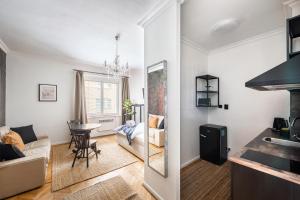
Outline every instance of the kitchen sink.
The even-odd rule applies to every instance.
[[[262,140],[268,143],[276,144],[279,145],[289,147],[300,148],[300,142],[296,142],[288,140],[281,139],[270,137],[264,137]]]

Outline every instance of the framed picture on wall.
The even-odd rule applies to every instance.
[[[47,84],[39,84],[39,101],[44,102],[56,102],[57,100],[57,85]]]

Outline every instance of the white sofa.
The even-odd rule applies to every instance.
[[[37,136],[38,140],[27,144],[25,144],[25,149],[23,152],[25,155],[25,157],[17,159],[6,161],[0,162],[0,199],[2,199],[24,192],[44,185],[47,171],[48,161],[49,163],[51,144],[49,138],[46,136]]]

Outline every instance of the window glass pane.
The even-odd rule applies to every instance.
[[[87,114],[90,116],[97,115],[101,114],[101,109],[102,105],[101,100],[101,82],[93,81],[85,81],[85,90],[86,100]]]
[[[103,83],[103,113],[106,114],[114,114],[118,113],[118,85],[114,83]]]

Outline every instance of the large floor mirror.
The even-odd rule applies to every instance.
[[[168,173],[167,166],[167,129],[167,67],[167,61],[162,61],[158,63],[148,67],[147,70],[148,102],[148,125],[147,129],[148,145],[148,163],[149,167],[153,169],[160,174],[166,178]]]

